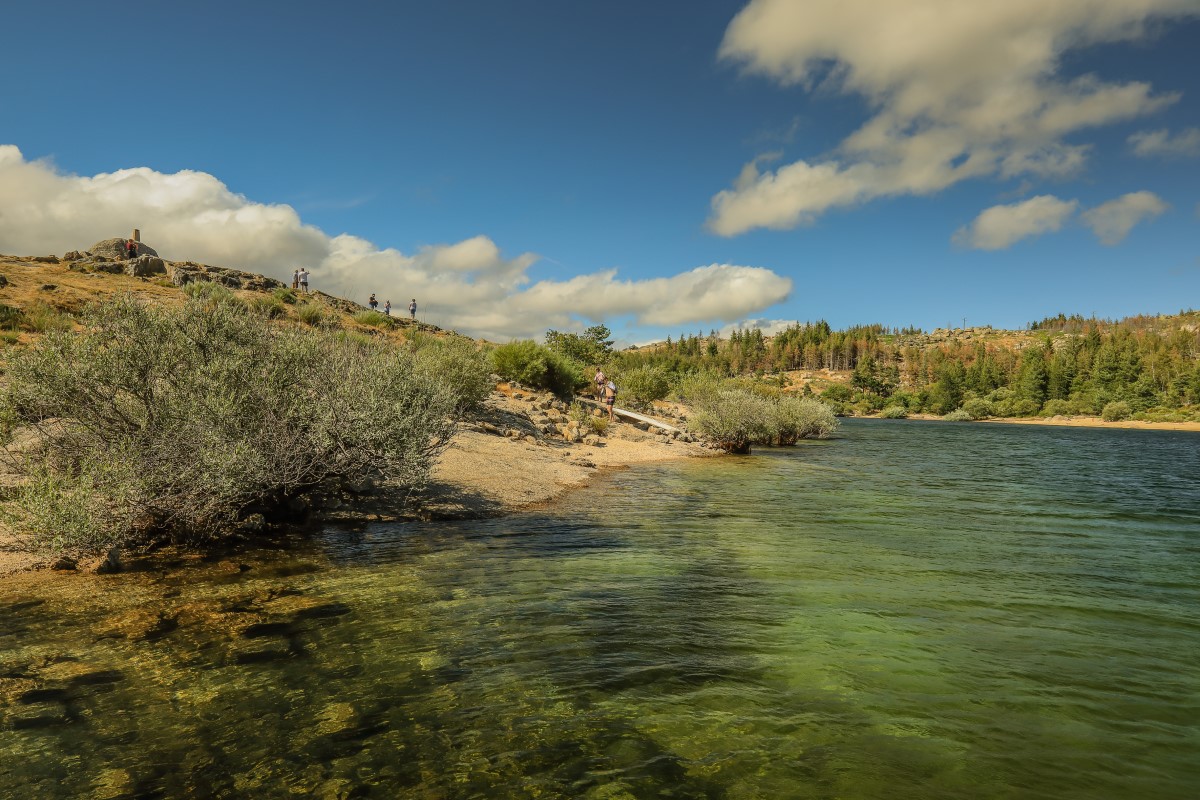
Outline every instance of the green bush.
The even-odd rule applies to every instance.
[[[1054,398],[1046,401],[1043,406],[1040,412],[1040,416],[1048,417],[1072,415],[1073,411],[1071,402],[1063,399]]]
[[[952,411],[946,414],[941,418],[945,421],[955,422],[966,421],[972,421],[971,415],[961,408]]]
[[[713,372],[698,372],[684,375],[675,387],[673,394],[676,400],[688,406],[697,407],[715,398],[718,393],[724,388],[725,379]]]
[[[1121,421],[1129,419],[1132,413],[1129,403],[1122,401],[1112,401],[1105,405],[1101,414],[1101,418],[1105,421]]]
[[[772,404],[769,400],[749,392],[736,390],[721,390],[694,409],[688,426],[701,435],[715,440],[722,449],[734,453],[749,453],[751,442],[769,442],[776,436],[772,421],[774,414]]]
[[[962,410],[973,420],[977,420],[986,419],[995,416],[995,408],[991,403],[984,399],[975,397],[967,400],[963,403]]]
[[[840,384],[833,384],[825,389],[821,394],[821,398],[827,402],[834,403],[850,403],[853,399],[853,391],[847,386]]]
[[[415,356],[417,371],[431,381],[438,382],[453,396],[455,414],[462,415],[478,406],[494,389],[488,356],[471,340],[455,336],[439,337],[415,332],[410,338],[408,344]]]
[[[492,365],[496,373],[506,380],[549,391],[564,399],[571,397],[578,388],[588,385],[582,365],[531,340],[519,340],[495,347],[491,353]]]
[[[197,539],[221,536],[248,513],[276,514],[291,498],[331,480],[355,482],[382,475],[402,486],[419,486],[427,479],[435,455],[449,442],[453,396],[415,367],[413,356],[403,348],[355,345],[330,333],[276,325],[237,306],[190,300],[180,309],[149,306],[127,297],[88,309],[82,333],[54,332],[10,359],[6,384],[0,394],[0,421],[7,439],[18,426],[33,426],[38,446],[13,460],[11,466],[30,479],[1,507],[10,526],[36,545],[87,551],[154,538]]]
[[[272,297],[281,302],[290,305],[295,305],[298,299],[295,291],[290,288],[282,287],[272,290]]]
[[[196,281],[184,285],[182,291],[190,299],[216,304],[235,301],[237,297],[226,286],[210,281]]]
[[[21,325],[23,319],[23,315],[19,309],[4,304],[0,304],[0,330],[16,331]]]
[[[643,365],[619,372],[613,379],[624,398],[631,399],[636,407],[646,407],[655,401],[663,399],[670,393],[669,375],[663,367]]]
[[[907,409],[902,405],[889,405],[879,413],[879,417],[883,419],[905,419],[908,415]]]
[[[1040,409],[1040,404],[1036,401],[1031,399],[1024,398],[1012,400],[1009,416],[1021,417],[1032,416],[1036,415]]]
[[[369,310],[365,310],[355,313],[353,316],[354,321],[359,324],[371,327],[382,328],[386,327],[391,328],[395,326],[395,320],[391,317],[377,311]]]
[[[772,436],[775,442],[781,445],[790,445],[803,438],[824,438],[838,428],[838,422],[829,406],[816,400],[785,395],[774,402],[772,418],[773,427]]]

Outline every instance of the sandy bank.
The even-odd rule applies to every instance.
[[[566,442],[561,436],[541,432],[532,421],[541,415],[537,406],[548,398],[544,395],[514,393],[506,388],[487,400],[477,421],[462,425],[436,466],[429,486],[416,497],[385,490],[324,515],[331,522],[356,523],[402,519],[477,518],[515,512],[553,500],[571,489],[585,485],[600,469],[628,467],[642,463],[714,455],[712,450],[645,431],[625,422],[612,425],[598,445]],[[13,537],[0,530],[0,576],[16,572],[49,568],[53,559],[19,550]]]

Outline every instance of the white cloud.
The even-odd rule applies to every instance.
[[[1127,194],[1082,213],[1081,217],[1105,246],[1112,246],[1118,244],[1126,237],[1133,227],[1144,220],[1157,216],[1169,208],[1168,204],[1152,192],[1140,191]]]
[[[735,235],[757,227],[784,228],[807,223],[825,211],[885,196],[934,193],[969,177],[1068,176],[1084,167],[1089,146],[1062,141],[1071,133],[1151,113],[1178,100],[1177,94],[1157,95],[1143,82],[1111,83],[1089,75],[1067,80],[1055,76],[1062,53],[1077,47],[1139,38],[1150,21],[1200,14],[1195,0],[1010,0],[970,4],[959,0],[911,0],[889,3],[872,0],[752,0],[729,25],[719,51],[722,58],[785,85],[826,86],[865,97],[875,114],[841,144],[834,159],[796,162],[740,182],[713,197],[709,228],[722,235]]]
[[[980,213],[970,225],[959,229],[954,235],[953,240],[956,244],[977,249],[992,250],[1004,249],[1024,238],[1060,230],[1079,205],[1077,201],[1064,201],[1051,195],[1042,195],[1017,203],[993,206]]]
[[[1160,156],[1165,157],[1179,157],[1200,156],[1200,128],[1188,128],[1173,136],[1165,129],[1153,131],[1141,131],[1130,136],[1127,140],[1135,155],[1146,157]]]
[[[531,284],[528,271],[539,258],[530,252],[506,259],[492,239],[481,235],[456,243],[425,246],[411,255],[347,234],[331,236],[303,222],[291,206],[257,203],[235,193],[210,174],[191,171],[165,174],[139,167],[91,177],[62,174],[48,162],[26,160],[16,146],[0,145],[0,252],[20,254],[63,253],[141,228],[145,241],[166,258],[229,266],[287,280],[295,266],[310,267],[314,288],[360,300],[372,291],[401,309],[415,296],[427,322],[500,341],[515,337],[540,337],[547,329],[572,330],[581,327],[579,319],[595,321],[631,316],[637,325],[716,324],[750,315],[787,298],[792,280],[760,267],[714,264],[658,279],[620,280],[616,269]]]

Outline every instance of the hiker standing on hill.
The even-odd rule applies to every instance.
[[[309,283],[309,272],[305,267],[299,271],[299,280],[302,291],[306,294],[308,293]]]
[[[383,313],[388,316],[390,316],[390,312],[391,308],[390,300],[386,300],[384,306]]]
[[[126,243],[125,247],[128,259],[132,260],[138,258],[138,246],[136,241],[131,238]]]
[[[372,311],[376,310],[378,306],[378,302],[374,293],[372,293],[369,298],[368,305]]]
[[[299,276],[300,270],[296,269],[294,271],[291,288],[294,291],[298,289],[300,280]]]
[[[417,310],[417,302],[414,297],[410,303],[408,308],[410,313],[410,319],[415,321]]]

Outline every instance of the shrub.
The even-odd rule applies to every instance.
[[[235,295],[226,286],[210,281],[196,281],[184,285],[183,292],[190,299],[217,304],[236,300]]]
[[[660,367],[643,365],[620,372],[614,380],[623,396],[632,399],[635,405],[641,407],[649,406],[653,401],[664,399],[670,391],[669,377],[667,371]]]
[[[833,384],[825,389],[821,395],[822,399],[832,403],[848,403],[852,401],[853,397],[853,391],[847,386],[840,384]]]
[[[408,344],[415,356],[417,371],[431,381],[440,383],[452,395],[455,413],[461,415],[477,407],[494,388],[488,357],[473,341],[459,337],[440,337],[414,333],[410,338]]]
[[[823,438],[838,428],[838,422],[829,406],[813,399],[785,396],[775,401],[773,411],[773,435],[776,442],[781,445],[790,445],[803,438]]]
[[[151,307],[126,297],[89,309],[83,333],[55,332],[11,359],[0,403],[4,434],[25,423],[38,430],[37,446],[12,462],[29,480],[2,506],[8,521],[35,544],[85,551],[159,536],[175,539],[215,538],[253,510],[271,514],[285,506],[287,499],[330,480],[358,481],[381,474],[403,486],[420,486],[427,478],[435,455],[449,442],[453,397],[417,369],[408,350],[376,346],[361,347],[324,332],[278,327],[235,306],[190,300],[181,308]]]
[[[689,425],[700,434],[715,440],[722,449],[734,453],[749,453],[751,442],[767,442],[773,439],[775,432],[772,424],[773,410],[771,402],[753,393],[735,390],[721,390],[695,408]]]
[[[569,398],[580,388],[588,384],[582,365],[531,340],[519,340],[496,347],[491,353],[493,368],[503,379],[550,391],[562,398]]]
[[[590,410],[579,403],[575,402],[571,406],[568,412],[569,418],[579,423],[581,427],[587,428],[591,432],[602,436],[607,433],[609,422],[607,417],[596,417]]]
[[[673,392],[675,398],[681,403],[694,407],[698,407],[706,402],[713,400],[723,387],[725,380],[720,376],[712,372],[699,372],[685,375],[680,379]]]
[[[42,302],[35,302],[22,315],[23,325],[30,331],[40,333],[47,333],[55,331],[68,331],[74,328],[74,321],[71,316],[62,313]]]
[[[303,303],[296,306],[296,316],[301,322],[312,327],[321,327],[329,325],[332,321],[331,317],[326,311],[323,306],[318,303],[311,301]]]
[[[370,327],[383,328],[385,327],[390,328],[395,326],[395,320],[391,317],[374,310],[365,310],[354,314],[353,318],[356,323]]]
[[[902,405],[889,405],[879,413],[879,417],[883,419],[905,419],[908,415],[907,409]]]
[[[946,414],[941,418],[945,421],[955,422],[964,421],[972,421],[972,416],[964,410],[960,408],[952,411]]]
[[[287,312],[286,307],[282,302],[273,297],[254,297],[248,304],[249,309],[254,312],[268,318],[275,318],[285,316]]]
[[[1101,418],[1105,421],[1121,421],[1129,419],[1131,415],[1131,409],[1129,403],[1122,401],[1112,401],[1105,405],[1101,414]]]
[[[1015,416],[1019,417],[1036,415],[1040,409],[1040,405],[1037,401],[1030,399],[1024,398],[1022,399],[1017,399],[1011,402],[1010,416]]]
[[[272,297],[281,302],[290,305],[295,305],[298,299],[295,291],[290,288],[282,287],[272,290]]]
[[[1039,415],[1047,417],[1068,415],[1072,414],[1072,404],[1066,400],[1057,398],[1046,401]]]
[[[23,317],[22,313],[19,309],[6,305],[0,303],[0,329],[11,331],[15,331],[20,327]]]
[[[966,400],[961,408],[972,420],[980,420],[995,416],[995,408],[989,401],[977,397]]]

